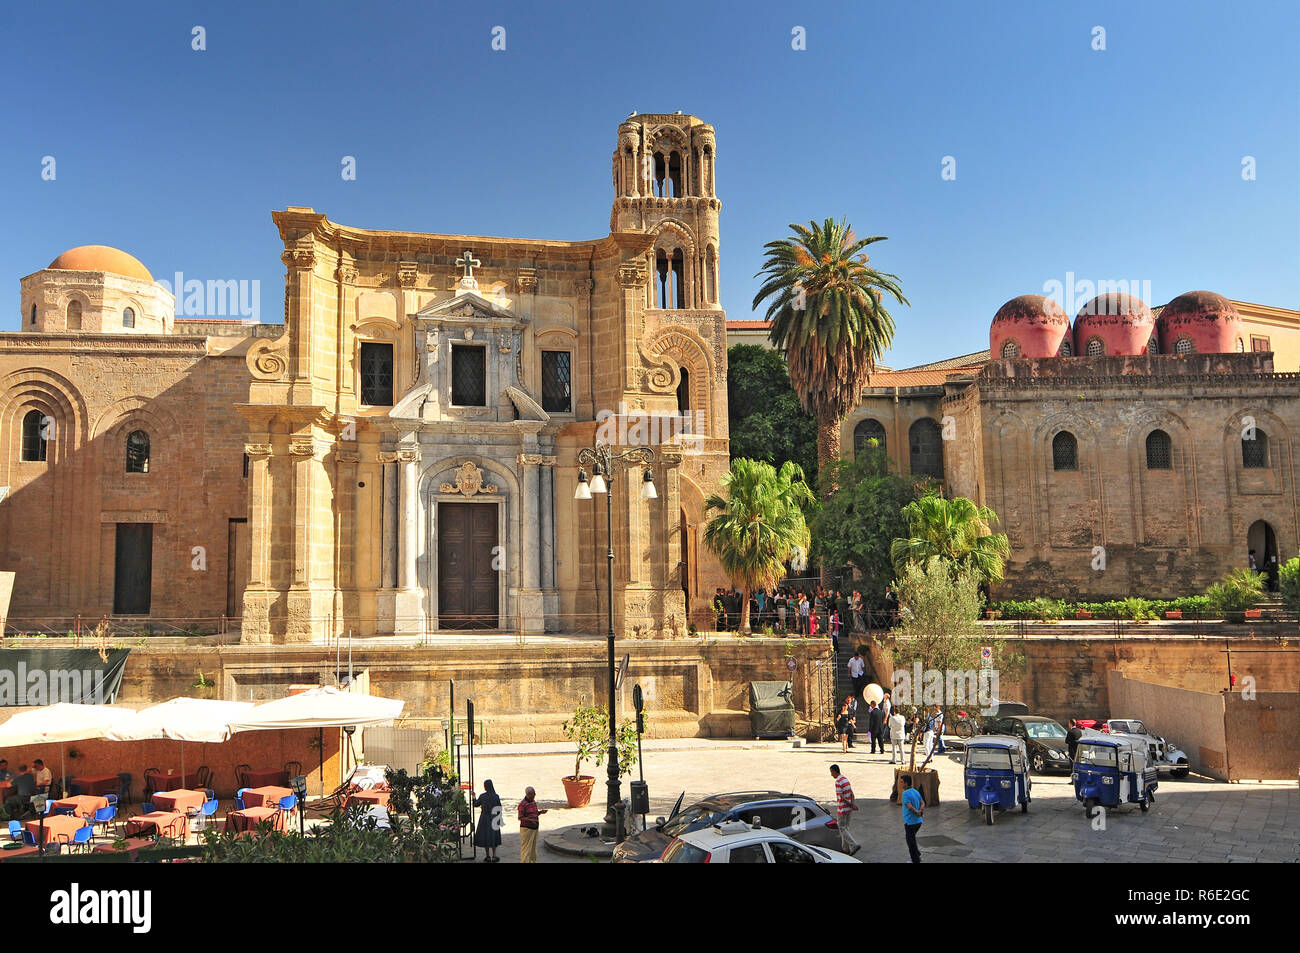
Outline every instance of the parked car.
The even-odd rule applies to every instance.
[[[1181,778],[1186,777],[1190,771],[1190,763],[1186,753],[1165,738],[1152,734],[1141,719],[1109,719],[1101,730],[1114,734],[1118,733],[1141,739],[1146,744],[1150,763],[1158,772],[1168,771],[1172,777]]]
[[[747,824],[740,821],[726,821],[684,833],[671,842],[657,862],[666,863],[861,863],[857,859],[839,851],[798,842],[780,831]]]
[[[809,796],[769,791],[747,791],[710,796],[683,808],[684,793],[679,797],[673,810],[667,819],[661,817],[644,831],[630,837],[614,849],[613,861],[626,863],[655,861],[676,837],[731,821],[741,821],[748,825],[756,819],[763,829],[780,832],[802,843],[836,849],[840,844],[837,820],[832,812]]]
[[[1071,762],[1068,754],[1066,729],[1053,719],[1044,716],[1025,714],[1016,714],[1002,717],[994,716],[987,720],[985,734],[1008,735],[1021,738],[1026,743],[1031,769],[1036,772],[1055,771],[1070,772]]]

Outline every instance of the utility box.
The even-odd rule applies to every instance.
[[[631,813],[641,815],[649,815],[649,804],[648,783],[638,780],[630,782],[630,795]]]
[[[795,731],[796,711],[793,701],[793,687],[790,681],[756,681],[749,684],[751,728],[755,737],[776,737],[785,738],[791,736]]]

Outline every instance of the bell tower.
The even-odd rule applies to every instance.
[[[648,308],[667,310],[719,309],[719,231],[715,176],[716,142],[714,128],[696,117],[679,113],[669,114],[634,114],[621,124],[613,160],[613,181],[616,195],[611,216],[611,232],[642,232],[656,236],[647,258],[646,265],[650,280]]]

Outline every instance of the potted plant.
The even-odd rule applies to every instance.
[[[1184,617],[1181,609],[1172,609],[1170,610],[1166,610],[1165,615],[1165,619],[1176,620],[1180,620]]]
[[[1134,597],[1124,598],[1122,612],[1124,617],[1131,621],[1142,624],[1154,617],[1150,601],[1142,598]]]
[[[1092,619],[1093,613],[1089,610],[1080,608],[1075,610],[1075,619]]]
[[[568,740],[576,746],[575,770],[573,775],[562,778],[567,800],[570,807],[583,807],[589,804],[595,781],[594,776],[582,775],[581,770],[583,762],[596,759],[603,760],[602,754],[608,739],[608,720],[603,710],[580,703],[571,718],[562,724],[562,730]]]

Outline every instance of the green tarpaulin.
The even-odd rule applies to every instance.
[[[796,713],[793,701],[792,683],[785,681],[756,681],[750,683],[749,693],[751,726],[755,736],[769,736],[788,737],[794,733]]]

